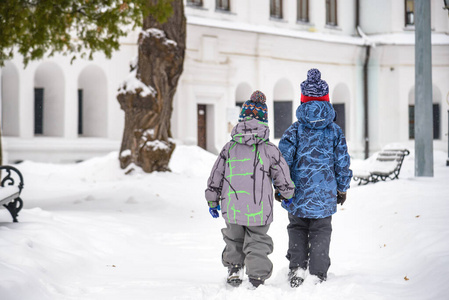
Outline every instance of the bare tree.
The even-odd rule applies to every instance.
[[[132,164],[139,166],[146,172],[161,171],[169,171],[168,164],[175,147],[172,137],[170,126],[170,121],[173,108],[173,100],[179,78],[182,72],[186,45],[186,19],[184,13],[183,0],[175,0],[171,2],[172,13],[168,19],[162,23],[151,14],[144,19],[143,26],[138,42],[138,59],[131,64],[131,71],[128,78],[119,89],[118,100],[125,113],[125,125],[119,158],[120,164],[123,169]],[[150,5],[156,5],[157,0],[149,0]]]

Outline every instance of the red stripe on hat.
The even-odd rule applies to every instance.
[[[314,97],[306,96],[302,94],[301,95],[301,102],[304,103],[311,101],[325,101],[329,102],[329,94],[326,95],[321,97]]]

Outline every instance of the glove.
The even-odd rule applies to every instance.
[[[346,192],[343,192],[337,191],[337,204],[339,204],[343,205],[346,199]]]
[[[280,202],[285,199],[280,193],[278,189],[275,189],[274,196],[275,196],[275,200],[279,201]]]
[[[289,199],[285,199],[284,197],[284,204],[285,206],[289,206],[292,202],[293,201],[293,197]]]
[[[219,213],[217,212],[221,209],[220,205],[216,205],[218,206],[212,208],[211,206],[209,209],[209,211],[210,213],[213,218],[217,218],[219,217]]]

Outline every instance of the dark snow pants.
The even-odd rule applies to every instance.
[[[331,222],[332,218],[331,216],[321,219],[314,219],[300,218],[288,213],[290,223],[287,227],[289,238],[289,247],[286,258],[290,261],[289,265],[290,269],[295,268],[300,268],[307,269],[309,266],[309,273],[315,275],[324,280],[327,278],[327,272],[330,266],[330,261],[329,252],[332,228]]]
[[[258,226],[245,226],[226,223],[227,227],[222,229],[223,238],[226,244],[226,245],[222,254],[222,261],[224,266],[229,268],[236,265],[242,266],[246,266],[246,273],[248,277],[257,279],[264,280],[270,277],[272,272],[273,267],[272,263],[268,257],[273,251],[273,242],[271,238],[267,233],[270,225]]]

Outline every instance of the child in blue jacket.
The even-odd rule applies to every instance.
[[[332,215],[336,212],[337,204],[343,204],[346,198],[346,192],[349,187],[352,175],[345,137],[340,127],[334,122],[335,112],[329,101],[329,88],[326,82],[321,79],[321,72],[317,69],[310,69],[307,75],[307,80],[301,83],[301,105],[297,108],[296,115],[298,120],[287,129],[280,140],[279,147],[290,169],[291,177],[296,186],[295,193],[291,203],[281,204],[289,213],[289,224],[287,228],[289,236],[289,248],[287,254],[287,258],[290,262],[289,282],[292,287],[298,287],[304,280],[305,272],[309,267],[309,273],[318,277],[321,282],[326,280],[330,264],[329,251],[332,228],[331,223]]]

